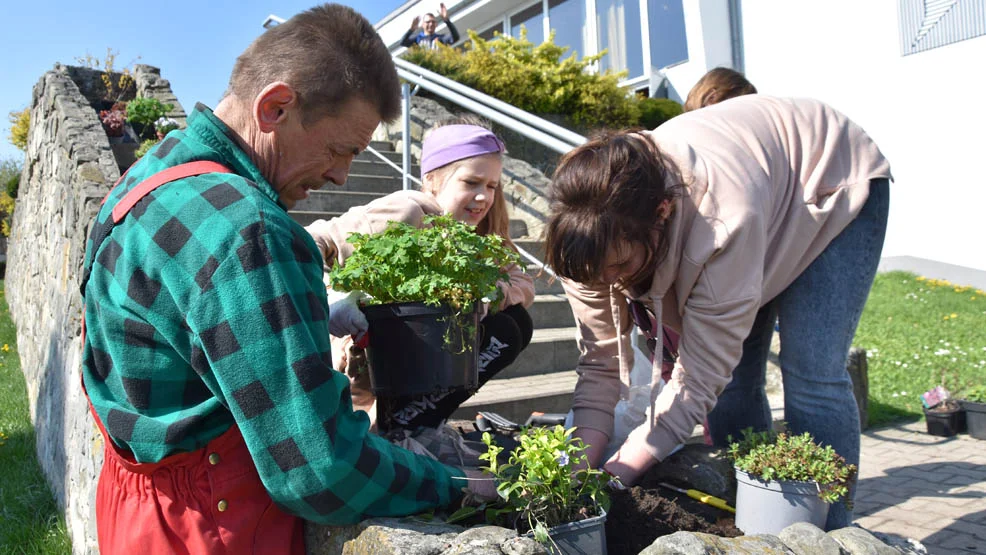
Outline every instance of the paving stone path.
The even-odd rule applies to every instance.
[[[855,521],[865,529],[913,538],[923,543],[930,554],[986,553],[986,441],[975,439],[966,434],[945,438],[929,435],[924,420],[915,422],[871,429],[863,433],[861,444],[860,478],[856,496]]]

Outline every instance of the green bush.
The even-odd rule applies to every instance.
[[[147,139],[142,141],[140,145],[135,152],[135,157],[139,159],[146,154],[152,148],[159,142],[156,138],[152,139]]]
[[[30,124],[30,108],[26,108],[21,111],[13,111],[9,112],[8,118],[11,125],[10,129],[9,142],[21,150],[26,150],[28,135]]]
[[[639,98],[638,103],[640,114],[639,126],[649,130],[654,129],[672,118],[683,113],[683,109],[680,103],[673,100],[665,98]]]
[[[617,83],[627,74],[608,71],[600,75],[586,70],[606,53],[580,58],[573,55],[566,56],[568,48],[553,44],[554,32],[543,44],[535,45],[528,41],[524,29],[520,38],[502,35],[494,40],[484,40],[470,29],[470,39],[462,50],[446,47],[435,49],[411,48],[405,55],[405,59],[422,67],[443,75],[529,112],[537,114],[562,114],[575,124],[593,127],[597,126],[618,128],[636,125],[640,117],[637,100]]]

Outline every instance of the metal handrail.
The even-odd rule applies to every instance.
[[[492,97],[394,56],[394,62],[399,76],[406,81],[402,87],[402,133],[404,169],[400,169],[404,183],[404,188],[408,189],[408,178],[413,178],[406,170],[410,165],[410,97],[419,89],[424,89],[518,133],[527,138],[563,154],[587,141],[585,137]],[[542,261],[519,246],[515,246],[522,257],[539,266],[541,270],[555,278],[555,273]],[[415,83],[415,90],[411,91],[408,83]],[[372,152],[382,158],[381,154]]]
[[[586,142],[587,138],[574,132],[493,97],[400,58],[394,57],[393,61],[398,70],[414,74],[421,80],[426,80],[476,101],[526,124],[537,130],[556,137],[569,145],[569,150]],[[417,79],[407,79],[425,88]]]

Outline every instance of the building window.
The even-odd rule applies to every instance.
[[[901,56],[913,54],[986,34],[986,3],[981,0],[899,0],[898,9]]]
[[[587,22],[585,0],[549,0],[549,21],[551,28],[555,33],[554,44],[569,48],[565,57],[575,54],[580,58],[584,56],[586,52],[584,36],[584,30]]]
[[[528,7],[510,16],[511,35],[516,38],[520,38],[520,28],[522,24],[527,32],[527,40],[535,45],[541,44],[545,39],[544,35],[543,14],[542,4],[540,1],[535,4]]]
[[[643,50],[641,38],[641,20],[639,0],[595,0],[596,9],[598,44],[599,52],[607,48],[607,52],[600,61],[601,71],[611,70],[615,72],[628,70],[628,80],[644,75]]]
[[[687,47],[683,9],[681,0],[648,0],[648,18],[651,65],[653,69],[660,69],[683,62],[688,60]]]

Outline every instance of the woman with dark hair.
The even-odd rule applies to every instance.
[[[876,145],[853,121],[819,101],[750,95],[681,115],[651,132],[621,131],[597,137],[564,156],[551,184],[552,209],[546,232],[547,261],[562,279],[577,321],[580,356],[572,413],[578,436],[588,444],[590,460],[630,484],[655,463],[668,456],[708,414],[712,437],[717,446],[747,427],[765,431],[772,424],[764,387],[766,358],[775,319],[779,317],[786,420],[793,433],[810,432],[853,464],[859,464],[859,419],[846,364],[849,348],[880,259],[888,210],[890,166]],[[643,423],[631,431],[616,453],[604,461],[603,449],[612,435],[614,406],[628,394],[633,355],[629,336],[635,321],[645,333],[666,325],[680,333],[677,357],[668,385],[650,397]],[[827,527],[842,527],[851,523],[851,511],[833,505]],[[657,383],[661,363],[654,363],[652,382]]]

